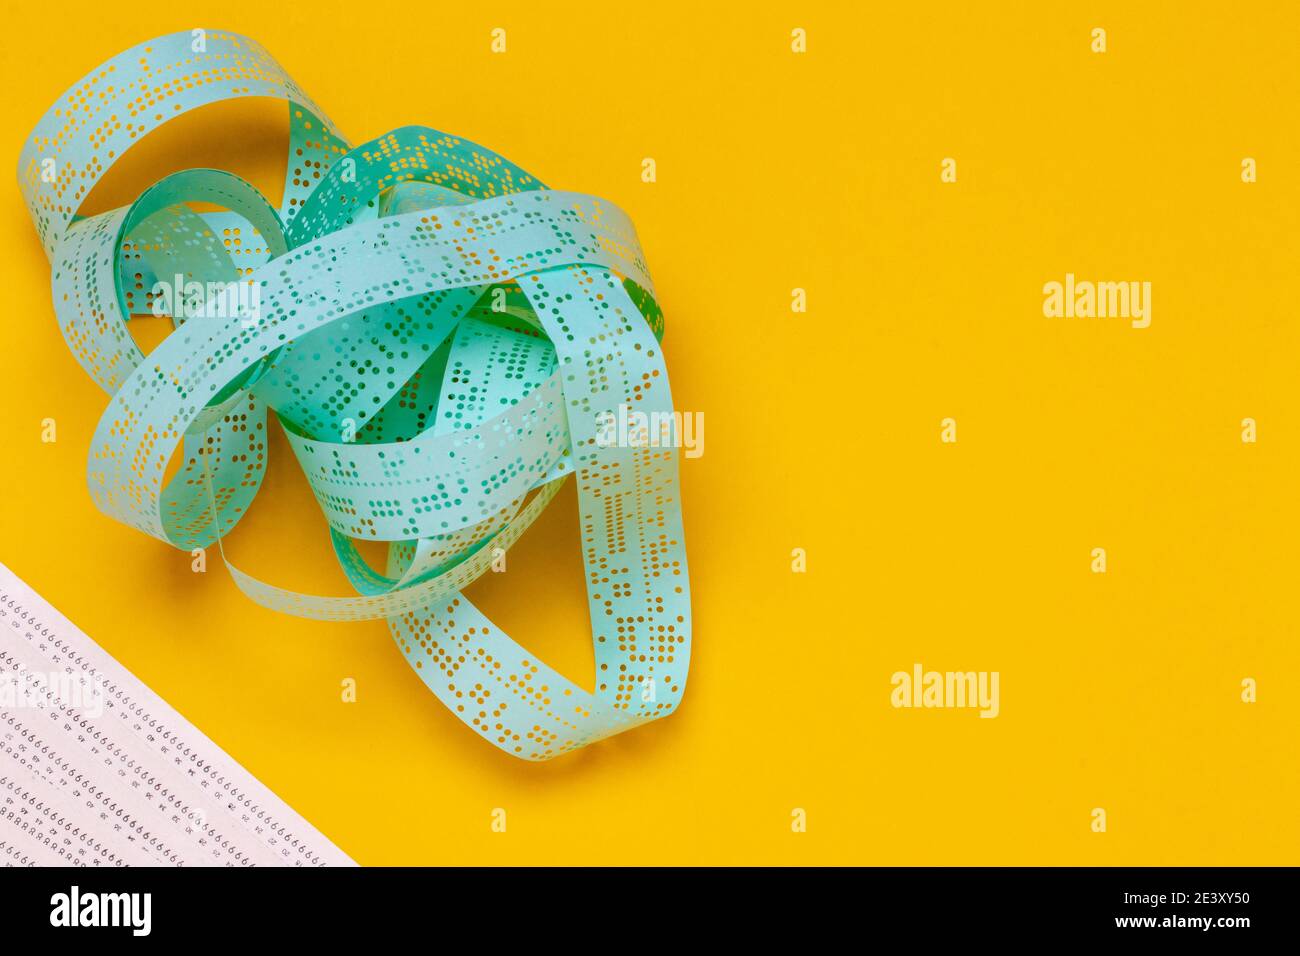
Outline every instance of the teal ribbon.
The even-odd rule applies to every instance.
[[[682,700],[690,652],[690,601],[675,449],[646,441],[610,442],[601,424],[623,407],[668,417],[673,408],[662,350],[663,319],[633,225],[616,206],[591,196],[554,190],[491,150],[425,127],[405,127],[354,148],[261,46],[234,33],[196,31],[158,38],[115,57],[79,82],[42,119],[22,150],[18,181],[52,266],[54,310],[72,354],[110,398],[90,445],[87,486],[102,512],[180,549],[217,546],[251,506],[265,472],[267,411],[275,413],[325,515],[333,547],[356,595],[306,595],[257,580],[222,558],[243,593],[268,608],[320,620],[386,619],[398,647],[434,695],[484,738],[516,757],[542,761],[667,714]],[[593,692],[570,682],[503,634],[460,591],[497,562],[572,476],[576,478],[596,669]],[[77,213],[87,194],[130,146],[169,119],[210,103],[249,95],[288,102],[290,142],[284,201],[278,211],[250,184],[224,171],[189,169],[156,182],[129,207],[86,218]],[[175,330],[146,357],[126,328],[133,311],[172,315]],[[366,564],[355,544],[363,539],[390,543],[383,572]],[[168,483],[163,474],[179,446],[182,466]],[[202,202],[225,211],[197,213],[188,204]]]

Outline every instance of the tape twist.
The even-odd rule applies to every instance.
[[[222,557],[240,590],[265,607],[320,620],[385,619],[401,651],[436,697],[487,740],[523,759],[544,760],[673,712],[684,691],[690,652],[689,591],[674,442],[612,440],[606,425],[621,406],[671,422],[672,400],[661,350],[662,316],[633,225],[616,206],[591,196],[554,190],[491,150],[428,128],[407,126],[354,148],[261,45],[230,32],[194,31],[153,39],[106,62],[68,91],[39,123],[20,154],[19,184],[50,262],[58,325],[78,362],[110,396],[88,454],[88,487],[102,512],[180,549],[216,545],[250,508],[265,472],[267,413],[274,412],[325,516],[335,553],[357,595],[303,595],[251,577]],[[460,591],[493,565],[551,501],[570,475],[575,475],[597,674],[594,692],[581,688],[538,660],[494,626]],[[253,96],[288,102],[290,137],[283,204],[276,210],[254,187],[228,172],[193,168],[163,178],[128,207],[89,217],[77,214],[92,188],[132,145],[175,116],[218,101]],[[146,357],[135,343],[126,321],[145,311],[172,316],[174,331]],[[356,547],[361,539],[389,542],[385,571],[370,568]],[[176,450],[184,453],[178,474],[164,478]]]

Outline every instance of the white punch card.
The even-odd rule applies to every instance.
[[[4,566],[0,564],[0,866],[351,866],[354,862]]]

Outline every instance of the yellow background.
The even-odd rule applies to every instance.
[[[3,150],[15,165],[23,137],[65,88],[115,53],[150,37],[197,26],[229,28],[260,39],[355,143],[418,122],[494,147],[553,186],[589,191],[622,205],[636,220],[668,318],[666,350],[677,407],[705,413],[705,455],[681,468],[694,609],[694,655],[685,703],[675,716],[545,765],[521,763],[479,740],[427,693],[380,623],[325,624],[276,615],[244,600],[215,559],[197,576],[187,556],[99,515],[84,488],[86,447],[106,400],[66,351],[52,315],[48,267],[15,186],[0,192],[0,252],[6,265],[0,558],[360,863],[627,863],[1257,864],[1298,862],[1296,475],[1300,446],[1296,280],[1300,249],[1300,17],[1294,4],[735,4],[591,3],[563,14],[536,3],[416,5],[394,15],[366,4],[133,3],[13,7],[3,43]],[[509,634],[589,687],[592,671],[572,484],[511,554],[508,574],[486,576],[469,591]],[[92,196],[94,210],[124,204],[168,169],[215,164],[246,175],[278,197],[286,133],[280,104],[217,106],[160,131]],[[235,562],[282,585],[346,594],[319,511],[276,427],[266,488],[230,543]],[[1002,715],[892,709],[889,676],[919,661],[932,670],[999,670]],[[1043,318],[1041,285],[1069,271],[1081,279],[1151,281],[1153,324]],[[1091,548],[1108,549],[1109,573],[1090,573]],[[791,288],[808,290],[808,314],[791,314]],[[507,29],[508,53],[490,54],[489,31]],[[790,53],[791,28],[808,30],[808,53]],[[959,442],[939,443],[942,418],[957,419]],[[958,183],[940,183],[942,158],[957,159]],[[1239,440],[1245,416],[1259,421],[1258,444]],[[1258,680],[1259,703],[1240,701],[1242,678]],[[1109,52],[1092,54],[1090,30],[1107,29]],[[1108,810],[1108,833],[1090,831],[1092,807]],[[1257,158],[1259,183],[1239,179],[1244,156]],[[793,547],[807,549],[807,574],[790,572]],[[657,160],[658,183],[640,182],[642,158]],[[808,833],[791,833],[793,807],[808,811]],[[358,681],[358,703],[340,702],[343,678]],[[494,807],[508,810],[507,833],[490,832]],[[39,441],[45,417],[58,420],[57,443]]]

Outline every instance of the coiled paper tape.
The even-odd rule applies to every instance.
[[[546,760],[674,711],[684,691],[690,651],[690,606],[675,449],[671,437],[637,432],[612,441],[606,424],[621,410],[670,424],[673,408],[660,340],[664,322],[634,228],[625,214],[603,199],[554,190],[491,150],[425,127],[405,127],[354,148],[260,44],[233,33],[197,30],[151,40],[108,61],[69,90],[39,123],[20,155],[18,181],[53,269],[53,300],[60,328],[79,363],[111,397],[89,449],[88,486],[102,512],[180,549],[217,545],[252,504],[265,470],[267,410],[275,413],[325,515],[335,552],[357,595],[300,594],[253,578],[222,558],[243,593],[265,607],[321,620],[386,619],[400,650],[437,697],[486,739],[521,759]],[[594,693],[573,684],[510,639],[460,593],[527,529],[571,474],[575,474],[597,675]],[[126,208],[84,218],[77,211],[93,187],[133,144],[173,117],[211,103],[250,95],[288,101],[290,138],[284,200],[278,211],[251,185],[228,172],[192,168],[162,179]],[[175,330],[146,357],[125,324],[145,311],[172,316]],[[390,542],[382,574],[362,560],[357,540]],[[163,476],[179,446],[183,464],[169,482]],[[196,213],[199,202],[226,210]]]

